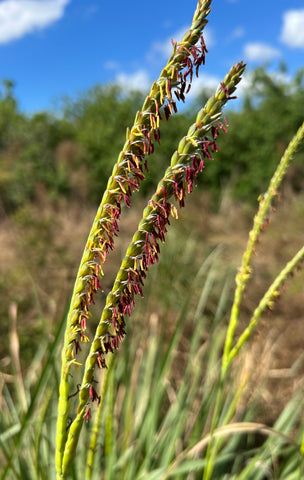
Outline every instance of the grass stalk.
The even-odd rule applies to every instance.
[[[20,353],[19,338],[17,330],[17,304],[14,302],[12,302],[9,307],[10,329],[10,346],[12,361],[14,369],[14,373],[16,394],[19,401],[18,402],[22,407],[24,413],[27,409],[27,400],[25,390],[22,374],[20,358]]]
[[[274,301],[280,296],[280,290],[288,278],[304,259],[304,245],[286,265],[275,279],[260,301],[253,314],[248,325],[238,339],[235,346],[231,350],[227,362],[228,369],[233,360],[238,354],[244,344],[249,338],[258,324],[260,317],[267,309],[270,313],[273,308]]]
[[[236,288],[227,331],[221,367],[221,372],[217,396],[212,420],[211,433],[215,431],[219,424],[220,413],[222,408],[224,396],[224,386],[227,379],[227,374],[230,366],[233,360],[238,354],[245,343],[249,338],[257,325],[262,313],[267,309],[272,310],[275,299],[279,297],[280,293],[280,289],[288,277],[303,260],[304,252],[304,247],[301,248],[293,258],[286,265],[275,279],[259,303],[254,312],[248,326],[240,336],[235,346],[233,344],[235,331],[238,324],[240,304],[251,273],[250,262],[253,254],[267,214],[271,208],[272,202],[274,198],[278,193],[279,187],[294,156],[304,139],[304,123],[303,123],[289,144],[270,182],[266,193],[260,197],[258,212],[254,218],[253,227],[249,234],[248,244],[244,253],[240,269],[236,276]],[[210,442],[207,451],[207,461],[203,476],[203,480],[209,480],[212,474],[215,460],[219,446],[217,442]]]
[[[107,388],[108,383],[109,373],[112,367],[114,359],[114,354],[108,359],[107,369],[105,369],[101,384],[101,387],[99,391],[99,404],[96,412],[94,418],[94,422],[92,428],[88,450],[86,465],[86,479],[91,480],[92,476],[94,460],[97,448],[98,433],[100,429],[101,417],[105,401],[105,396]]]
[[[263,226],[272,204],[274,197],[278,195],[278,190],[285,175],[286,171],[299,147],[303,143],[304,137],[304,122],[300,127],[295,135],[292,139],[284,153],[273,176],[270,181],[269,186],[265,194],[259,197],[259,206],[257,214],[255,215],[252,229],[249,234],[248,244],[244,253],[241,266],[236,278],[236,286],[233,305],[232,307],[224,350],[222,366],[222,376],[225,376],[225,372],[229,366],[229,361],[233,344],[235,331],[238,324],[240,307],[243,293],[246,288],[251,273],[251,269],[250,265],[252,256],[254,252]]]
[[[9,472],[13,465],[14,459],[18,458],[18,453],[22,441],[29,427],[30,421],[35,411],[40,397],[53,369],[57,351],[61,342],[65,324],[65,318],[63,318],[60,324],[53,343],[49,346],[47,358],[44,366],[40,374],[39,379],[33,391],[28,408],[23,417],[14,440],[14,444],[9,453],[9,457],[7,458],[7,462],[1,476],[1,480],[6,480]]]

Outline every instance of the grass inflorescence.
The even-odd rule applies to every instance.
[[[60,471],[66,439],[66,430],[69,408],[69,374],[72,363],[77,365],[76,355],[80,349],[80,343],[89,341],[85,332],[90,313],[90,306],[94,301],[94,297],[98,290],[102,290],[100,280],[103,275],[103,265],[109,252],[114,249],[114,237],[118,232],[118,223],[121,211],[121,205],[122,199],[130,207],[130,197],[133,191],[138,190],[141,182],[144,178],[144,168],[147,168],[146,157],[154,152],[153,141],[160,141],[159,123],[163,115],[167,119],[177,110],[175,101],[172,96],[174,92],[177,99],[184,101],[185,95],[191,84],[194,68],[197,74],[199,66],[205,62],[206,47],[202,34],[210,8],[211,1],[205,0],[198,3],[191,27],[186,33],[180,44],[173,44],[173,51],[165,67],[160,74],[158,81],[154,82],[150,92],[143,104],[142,110],[137,113],[133,127],[127,131],[126,141],[115,165],[93,223],[81,261],[74,287],[67,320],[67,327],[65,337],[65,344],[62,355],[62,369],[60,391],[60,400],[58,418],[58,435],[57,464]],[[200,47],[196,46],[199,39],[201,43]]]

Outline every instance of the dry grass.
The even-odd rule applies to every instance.
[[[1,315],[5,319],[2,323],[0,352],[1,356],[0,370],[7,375],[13,371],[10,362],[8,335],[10,330],[9,307],[14,301],[18,306],[18,323],[17,328],[20,339],[22,369],[26,368],[35,344],[46,327],[50,336],[55,331],[57,322],[65,311],[87,233],[96,209],[87,207],[81,202],[65,202],[53,204],[42,198],[40,204],[18,213],[15,217],[2,219],[0,261],[1,291]],[[248,389],[249,398],[264,383],[258,420],[271,424],[288,400],[303,381],[304,369],[304,343],[302,333],[304,310],[303,272],[299,272],[289,284],[272,314],[265,317],[249,347],[240,359],[252,376]],[[219,213],[210,213],[210,202],[204,194],[196,193],[188,202],[187,212],[181,212],[182,222],[172,222],[178,238],[184,238],[190,231],[198,238],[197,251],[223,244],[223,274],[232,267],[236,269],[240,263],[254,212],[244,205],[234,205],[228,197],[223,199]],[[261,237],[257,253],[254,260],[254,273],[242,311],[242,323],[248,321],[249,314],[255,306],[273,277],[301,244],[304,227],[303,198],[290,196],[284,198],[272,216],[272,221]],[[124,213],[116,252],[107,266],[107,274],[111,279],[138,220],[137,213],[131,210]],[[135,199],[138,204],[136,211],[140,214],[142,201]],[[152,305],[150,311],[159,311],[158,307]],[[105,289],[112,287],[109,279]]]

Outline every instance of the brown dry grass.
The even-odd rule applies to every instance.
[[[41,191],[39,204],[28,207],[11,218],[5,218],[1,221],[0,240],[1,315],[3,320],[1,324],[0,369],[5,374],[11,373],[10,357],[8,348],[9,318],[9,307],[14,301],[18,306],[18,332],[20,340],[22,367],[26,368],[35,348],[35,344],[46,329],[50,336],[54,333],[57,323],[64,314],[88,232],[95,214],[95,209],[87,206],[83,201],[65,201],[50,203]],[[241,358],[243,364],[252,374],[247,393],[247,399],[260,387],[261,383],[265,385],[260,404],[259,420],[271,423],[277,416],[282,407],[304,380],[304,336],[302,332],[304,305],[303,272],[299,272],[294,279],[289,281],[287,288],[272,314],[264,317],[249,347]],[[254,272],[242,310],[242,325],[248,323],[249,316],[272,279],[301,245],[304,228],[304,206],[303,197],[284,197],[273,216],[267,231],[262,234],[254,261]],[[247,239],[254,211],[243,205],[234,205],[228,195],[223,197],[219,213],[210,213],[210,203],[208,197],[201,193],[197,193],[188,199],[187,207],[181,214],[181,223],[171,225],[176,231],[177,238],[185,232],[194,232],[203,246],[224,245],[223,261],[224,268],[238,268]],[[136,227],[143,202],[135,199],[136,209],[124,213],[116,253],[108,263],[106,273],[109,279],[105,285],[105,291],[109,289],[118,264],[132,233]]]
[[[270,315],[265,314],[254,336],[249,343],[248,347],[238,360],[238,365],[243,364],[245,371],[251,375],[247,390],[246,402],[260,390],[259,410],[257,420],[272,424],[288,401],[304,382],[304,336],[303,332],[304,316],[304,270],[299,270],[294,277],[286,283],[286,289],[276,303],[274,310]],[[285,196],[271,215],[269,225],[262,234],[253,262],[253,273],[243,303],[240,328],[247,324],[251,314],[268,286],[284,266],[303,244],[304,218],[304,206],[303,197]],[[220,213],[212,218],[210,224],[210,241],[223,242],[226,246],[226,261],[233,264],[237,267],[240,263],[241,254],[245,247],[252,219],[252,212],[242,205],[235,205],[227,210],[226,206]]]

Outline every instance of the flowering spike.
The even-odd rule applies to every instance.
[[[164,242],[169,222],[170,213],[177,217],[176,207],[169,200],[176,198],[181,208],[185,204],[186,192],[191,193],[198,174],[204,167],[203,158],[212,158],[212,154],[218,150],[215,140],[210,140],[206,133],[213,131],[214,136],[219,134],[223,129],[216,123],[222,115],[221,109],[229,99],[225,96],[220,95],[221,87],[199,113],[195,124],[190,127],[187,135],[180,143],[177,151],[172,157],[171,162],[157,188],[155,193],[145,209],[141,220],[129,246],[111,291],[106,300],[106,304],[87,358],[87,363],[90,367],[85,369],[82,385],[83,396],[79,400],[78,412],[82,412],[90,398],[90,392],[83,387],[87,385],[92,385],[94,365],[101,366],[104,355],[117,349],[120,341],[125,337],[125,314],[129,315],[134,307],[135,294],[143,296],[142,285],[149,267],[158,261],[160,248],[159,243]],[[241,63],[233,67],[223,81],[229,92],[233,90],[234,82],[238,82],[244,70],[245,66]],[[72,424],[68,442],[74,442],[75,431],[81,428],[81,419],[78,415]],[[100,354],[100,342],[95,340],[99,338],[103,339],[102,343],[103,349]],[[210,122],[210,112],[212,108],[215,121]]]
[[[84,333],[88,319],[88,314],[97,291],[102,290],[100,282],[103,272],[103,264],[114,247],[114,239],[117,234],[122,201],[128,208],[131,204],[130,198],[144,178],[144,169],[148,170],[147,157],[154,152],[154,141],[160,142],[159,124],[162,118],[168,119],[177,109],[176,104],[172,97],[172,91],[178,100],[184,101],[194,73],[205,60],[206,47],[204,41],[201,37],[202,31],[207,22],[206,18],[210,10],[211,0],[199,0],[191,27],[179,44],[174,44],[172,53],[158,80],[154,82],[141,110],[136,115],[133,127],[128,130],[125,143],[116,163],[96,215],[81,261],[72,297],[68,315],[62,361],[58,423],[58,440],[56,448],[56,463],[58,475],[64,476],[69,468],[73,442],[77,442],[77,432],[81,426],[83,419],[90,417],[90,411],[83,402],[83,397],[89,396],[89,388],[83,389],[77,416],[71,427],[67,436],[66,427],[69,410],[69,373],[80,347],[80,342],[89,340]],[[97,330],[98,337],[104,336],[103,343],[92,341],[84,378],[92,377],[95,364],[103,366],[102,356],[96,355],[100,348],[103,354],[114,351],[125,334],[124,313],[129,315],[134,306],[134,298],[136,294],[142,295],[142,283],[150,265],[158,261],[159,243],[164,241],[169,221],[170,212],[174,212],[169,199],[176,197],[181,207],[185,203],[186,191],[192,191],[196,176],[202,167],[199,161],[188,172],[190,186],[185,178],[187,165],[180,169],[171,168],[160,190],[160,196],[155,198],[155,208],[149,205],[147,211],[147,216],[141,230],[142,235],[140,244],[132,244],[129,267],[133,265],[136,257],[136,270],[141,273],[138,277],[133,274],[126,282],[124,270],[115,283],[115,288],[108,297],[101,323]],[[209,157],[217,148],[215,142],[207,144],[207,138],[202,143],[200,139],[205,134],[207,123],[211,124],[221,113],[222,100],[218,99],[212,106],[212,111],[208,111],[208,122],[203,123],[196,136],[190,135],[187,141],[188,160],[192,162],[191,155],[204,145],[200,155]],[[231,95],[236,83],[232,77],[223,80]],[[114,305],[117,311],[113,318]],[[86,381],[86,385],[90,385],[93,381]],[[200,48],[196,43],[201,39]],[[149,234],[145,242],[145,233]]]

